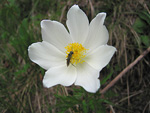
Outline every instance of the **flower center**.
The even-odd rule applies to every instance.
[[[83,44],[75,43],[71,43],[69,44],[64,48],[67,50],[66,53],[67,55],[66,56],[67,60],[66,58],[67,62],[67,66],[69,66],[70,63],[74,65],[77,65],[79,63],[83,63],[84,62],[83,58],[87,55],[83,55],[87,52],[85,51],[89,49],[85,49],[82,45]]]

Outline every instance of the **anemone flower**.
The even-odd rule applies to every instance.
[[[42,39],[44,41],[31,44],[28,49],[29,57],[32,61],[40,66],[46,70],[47,70],[44,76],[43,81],[43,85],[48,88],[60,84],[64,86],[69,86],[73,84],[83,87],[87,92],[95,93],[100,87],[99,73],[109,62],[116,50],[116,48],[112,46],[107,45],[108,40],[109,36],[108,32],[104,24],[104,20],[106,16],[106,13],[99,13],[90,23],[86,15],[77,5],[73,5],[69,10],[67,14],[67,19],[66,24],[68,28],[68,32],[63,24],[56,21],[46,20],[41,20]]]

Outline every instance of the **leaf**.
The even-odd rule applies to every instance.
[[[101,86],[103,84],[112,76],[113,72],[112,70],[110,73],[110,75],[109,73],[106,77],[105,76],[101,82]]]
[[[26,72],[27,72],[27,71],[30,66],[29,64],[25,64],[22,69],[16,71],[14,74],[17,76]]]
[[[143,35],[141,36],[140,37],[141,41],[145,46],[149,47],[150,45],[150,36]]]
[[[85,100],[82,101],[83,109],[84,113],[87,113],[88,112],[87,108],[87,104],[86,104]]]
[[[139,18],[137,18],[133,26],[133,29],[138,33],[144,33],[144,30],[146,27],[147,26],[146,23]]]
[[[150,25],[150,14],[149,13],[145,11],[141,11],[139,14],[139,17],[144,20]]]
[[[24,38],[28,38],[29,37],[28,30],[28,19],[25,18],[22,22],[19,28],[19,33],[20,37]]]

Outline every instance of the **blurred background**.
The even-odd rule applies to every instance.
[[[41,34],[40,21],[44,19],[56,20],[62,23],[66,26],[66,16],[67,12],[72,5],[77,4],[87,15],[90,21],[100,12],[106,12],[107,14],[105,24],[109,32],[110,38],[108,44],[116,47],[117,51],[108,65],[101,72],[100,81],[101,79],[101,86],[100,90],[104,88],[112,80],[126,67],[131,63],[150,46],[150,0],[0,0],[0,112],[3,113],[61,113],[65,112],[68,113],[116,113],[150,113],[150,53],[146,55],[143,59],[130,70],[126,74],[123,78],[118,81],[113,87],[106,92],[102,99],[99,91],[95,94],[88,93],[80,87],[75,86],[65,87],[58,85],[49,89],[43,87],[42,81],[45,71],[37,65],[30,61],[27,50],[29,45],[35,42],[41,41]]]

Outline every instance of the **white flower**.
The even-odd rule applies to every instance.
[[[42,35],[42,42],[33,43],[33,44],[29,46],[28,50],[30,59],[37,64],[43,68],[47,70],[44,77],[43,82],[44,86],[48,88],[60,84],[65,86],[69,86],[73,84],[78,85],[83,87],[86,91],[94,93],[98,90],[100,86],[99,75],[99,71],[108,64],[113,55],[116,50],[116,48],[107,45],[108,40],[109,36],[108,32],[106,28],[103,24],[104,24],[104,20],[106,16],[106,13],[100,13],[92,20],[90,24],[86,15],[77,5],[73,5],[70,9],[67,14],[67,21],[66,23],[69,30],[69,34],[64,25],[56,21],[46,20],[41,21]]]

